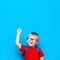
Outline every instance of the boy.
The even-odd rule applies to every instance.
[[[26,46],[22,44],[19,42],[20,38],[20,35],[22,31],[21,29],[17,29],[16,44],[17,46],[24,55],[24,60],[44,60],[44,55],[41,49],[37,47],[36,48],[36,44],[37,44],[39,39],[39,35],[35,32],[31,32],[28,36],[27,40],[28,46]]]

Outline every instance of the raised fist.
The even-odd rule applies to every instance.
[[[21,33],[23,31],[20,29],[21,28],[17,29],[17,33]]]

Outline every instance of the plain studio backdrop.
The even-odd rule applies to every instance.
[[[39,48],[40,46],[41,48],[44,53],[44,60],[60,60],[60,45],[59,47],[60,43],[60,1],[58,0],[1,0],[0,3],[0,60],[23,60],[23,58],[22,54],[16,46],[15,43],[16,37],[17,31],[16,33],[17,28],[21,28],[22,29],[21,38],[21,43],[27,45],[26,39],[29,33],[33,31],[38,33],[40,35],[40,39],[38,44]]]

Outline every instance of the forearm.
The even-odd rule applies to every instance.
[[[19,42],[20,44],[20,33],[17,33],[16,40],[16,46]]]
[[[21,34],[17,33],[16,40],[16,46],[21,49],[20,37],[20,35]]]
[[[16,42],[17,47],[21,49],[20,37],[20,35],[22,31],[20,28],[18,29],[17,30]]]

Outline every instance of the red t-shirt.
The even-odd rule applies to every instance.
[[[40,60],[40,57],[43,57],[44,55],[41,49],[40,50],[40,56],[38,53],[37,49],[35,47],[31,48],[33,47],[28,47],[28,48],[24,56],[24,60]],[[25,45],[21,45],[21,47],[20,51],[23,53],[24,53],[24,49],[27,47]]]

